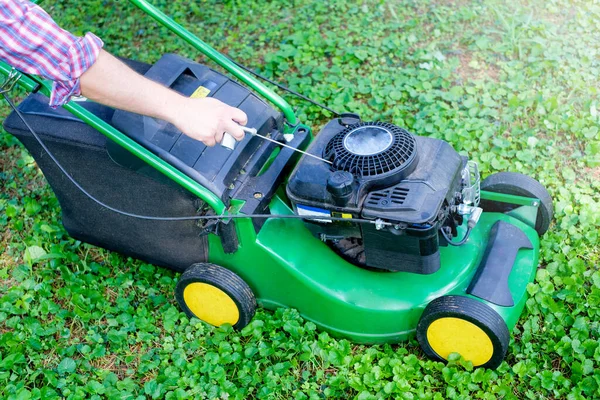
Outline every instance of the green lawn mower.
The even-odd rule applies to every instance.
[[[477,366],[497,368],[507,353],[511,333],[526,303],[526,285],[533,280],[538,265],[539,239],[552,223],[552,201],[545,188],[531,177],[505,171],[480,180],[477,166],[442,140],[415,135],[391,123],[363,121],[357,114],[340,114],[313,137],[309,126],[298,121],[290,105],[247,71],[201,41],[144,0],[130,1],[232,74],[240,83],[203,65],[169,53],[152,65],[126,59],[129,66],[147,77],[188,96],[211,96],[247,112],[249,133],[238,145],[208,147],[181,134],[174,126],[155,119],[110,108],[90,101],[73,101],[56,111],[48,107],[49,82],[11,70],[7,64],[0,64],[0,71],[7,77],[4,91],[16,84],[32,92],[5,121],[4,128],[19,139],[33,155],[59,199],[64,227],[73,238],[181,272],[174,294],[184,313],[216,326],[227,324],[239,329],[251,322],[257,304],[265,308],[292,307],[323,330],[358,343],[396,343],[416,336],[426,355],[444,361],[455,351]]]

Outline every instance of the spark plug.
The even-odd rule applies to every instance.
[[[483,210],[480,207],[476,207],[470,215],[468,220],[467,225],[469,229],[473,229],[479,220]]]

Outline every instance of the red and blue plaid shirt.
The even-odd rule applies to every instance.
[[[41,76],[54,81],[50,102],[51,107],[55,107],[65,104],[71,96],[80,95],[79,77],[95,62],[104,43],[99,38],[91,33],[87,33],[84,37],[77,37],[59,27],[43,9],[27,0],[0,0],[0,60],[4,61],[23,72]]]

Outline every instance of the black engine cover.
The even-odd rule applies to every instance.
[[[434,222],[445,199],[452,203],[454,194],[460,190],[461,172],[467,161],[465,157],[461,157],[448,143],[441,140],[419,136],[415,136],[417,156],[412,166],[412,171],[397,183],[387,187],[381,188],[375,176],[362,177],[354,174],[354,189],[347,199],[346,204],[341,207],[327,187],[329,179],[336,173],[336,167],[310,157],[303,157],[292,173],[287,188],[288,196],[296,206],[308,206],[336,213],[351,213],[355,217],[371,219],[381,218],[387,220],[412,224],[425,224]],[[326,155],[326,149],[331,139],[348,127],[339,124],[338,120],[333,120],[325,126],[308,148],[308,152],[319,156]]]
[[[414,140],[414,154],[404,155],[404,163],[396,169],[390,167],[382,174],[364,174],[355,167],[347,167],[335,157],[342,152],[331,152],[336,142],[339,150],[340,136],[366,125],[383,126],[390,131],[394,129],[392,124],[366,123],[345,126],[338,120],[333,120],[324,127],[307,150],[310,153],[330,159],[333,165],[308,157],[303,157],[292,173],[287,186],[287,193],[298,214],[324,216],[321,222],[306,222],[309,229],[322,238],[333,241],[343,240],[349,237],[359,238],[364,247],[366,266],[390,270],[420,273],[431,273],[439,269],[439,249],[438,230],[444,221],[441,212],[443,206],[455,204],[455,195],[462,189],[461,174],[468,160],[461,156],[446,142],[432,138],[410,135]],[[353,224],[351,218],[380,219],[393,223],[397,226],[376,230],[373,225]],[[340,216],[348,219],[348,223],[326,223],[326,216]],[[340,170],[345,174],[352,173],[354,179],[342,176]],[[386,149],[394,149],[389,144]]]

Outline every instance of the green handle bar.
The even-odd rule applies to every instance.
[[[297,119],[291,106],[285,100],[223,55],[177,23],[172,19],[145,0],[128,0],[162,25],[166,27],[174,33],[236,77],[248,85],[254,90],[278,107],[283,113],[288,123],[293,126],[297,124]]]
[[[226,213],[226,206],[218,196],[140,145],[118,130],[74,102],[70,102],[62,107],[85,122],[148,164],[185,188],[205,202],[218,214]],[[288,123],[293,126],[298,123],[292,108],[285,100],[223,55],[188,31],[145,0],[130,0],[134,5],[166,27],[242,81],[278,107],[283,113]],[[39,90],[49,97],[51,91],[50,84],[40,78],[20,73],[20,78],[17,83],[27,91]],[[8,77],[13,68],[4,62],[0,62],[0,74]],[[42,0],[31,0],[35,3],[40,3]]]
[[[72,101],[62,107],[85,122],[145,162],[185,188],[205,202],[218,214],[223,214],[226,210],[225,205],[221,199],[212,192],[143,147],[118,130],[102,120],[75,102]],[[20,73],[20,77],[17,84],[28,91],[33,91],[38,89],[49,97],[51,90],[49,83],[39,78]],[[14,69],[7,64],[0,61],[0,75],[8,76]]]
[[[226,206],[219,197],[134,141],[115,128],[100,119],[79,105],[74,102],[70,102],[62,107],[121,146],[194,194],[207,203],[218,215],[226,212]],[[135,5],[162,25],[166,27],[242,81],[278,107],[283,113],[289,125],[297,125],[297,119],[292,108],[285,100],[220,53],[188,31],[145,0],[129,0]],[[49,83],[36,77],[20,74],[20,78],[17,83],[27,91],[39,90],[48,96],[51,91]],[[0,73],[7,77],[13,69],[6,63],[0,61]],[[36,4],[42,0],[31,0]]]

